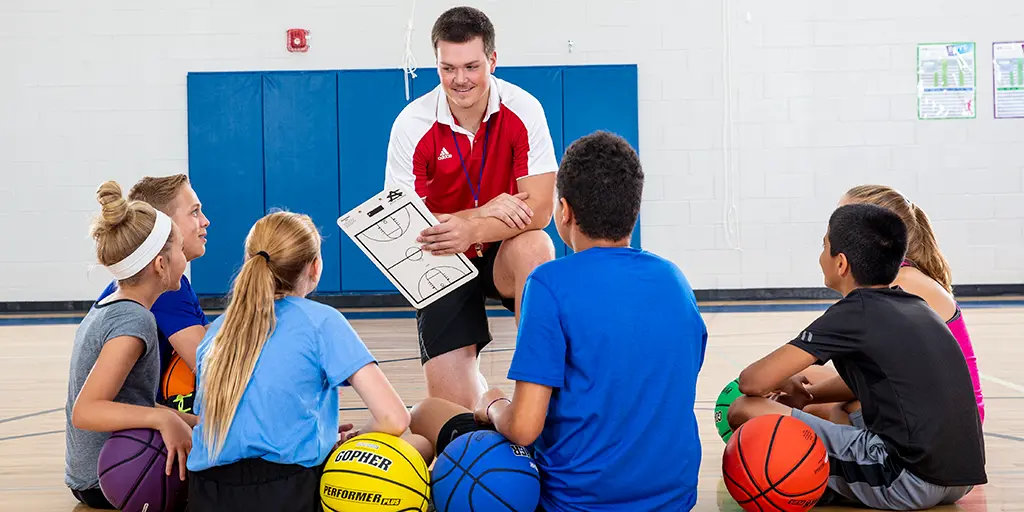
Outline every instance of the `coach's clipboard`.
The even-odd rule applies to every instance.
[[[422,244],[415,241],[422,230],[439,223],[415,192],[401,186],[388,188],[342,216],[336,221],[339,226],[416,309],[421,309],[468,282],[478,275],[478,270],[464,254],[437,256],[421,250]]]

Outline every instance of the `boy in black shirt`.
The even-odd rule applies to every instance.
[[[951,331],[923,299],[892,286],[907,248],[907,229],[898,216],[883,208],[866,203],[839,207],[831,216],[819,261],[826,286],[841,293],[843,297],[788,344],[747,367],[740,375],[739,388],[745,395],[731,405],[727,419],[734,429],[750,418],[766,414],[790,414],[810,425],[822,440],[830,456],[831,472],[828,485],[832,492],[872,508],[902,510],[928,508],[957,501],[977,485],[986,483],[984,444],[981,425],[966,362]],[[858,399],[863,407],[834,423],[799,410],[808,404],[842,402]],[[811,386],[797,374],[813,364],[823,364],[832,359],[840,376]]]

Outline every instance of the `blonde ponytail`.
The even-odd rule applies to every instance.
[[[937,282],[952,294],[952,280],[950,268],[940,249],[926,213],[897,190],[884,185],[862,185],[850,189],[845,195],[848,201],[856,203],[870,203],[886,208],[895,213],[903,220],[908,232],[908,249],[906,258],[920,271]]]
[[[213,457],[220,452],[231,426],[238,406],[250,380],[265,343],[274,331],[276,321],[275,300],[280,296],[296,289],[310,263],[318,259],[320,252],[320,237],[309,216],[286,212],[278,212],[266,216],[255,223],[246,240],[246,259],[233,285],[230,301],[224,313],[224,320],[213,340],[210,353],[203,365],[201,378],[204,391],[201,407],[204,436]]]
[[[912,238],[916,243],[909,245],[907,257],[920,271],[939,283],[948,292],[952,294],[952,279],[950,266],[939,248],[927,214],[913,203],[911,208],[915,221],[914,232]]]

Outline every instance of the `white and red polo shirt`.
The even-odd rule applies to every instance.
[[[477,133],[473,134],[459,125],[452,115],[444,90],[439,86],[407,105],[396,119],[390,136],[385,174],[385,186],[403,185],[413,190],[423,198],[428,209],[435,214],[449,214],[483,205],[502,193],[515,194],[519,192],[517,182],[524,177],[557,171],[556,156],[543,108],[536,98],[518,86],[491,76],[487,111]]]

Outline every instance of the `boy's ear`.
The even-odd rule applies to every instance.
[[[567,225],[571,222],[574,216],[574,213],[571,208],[567,202],[564,198],[560,198],[559,200],[561,207],[561,219],[559,219],[560,223]]]
[[[838,266],[837,270],[840,277],[846,277],[850,272],[850,265],[845,253],[839,253],[837,257],[838,261],[837,262]]]

